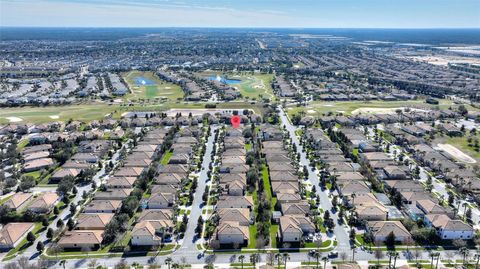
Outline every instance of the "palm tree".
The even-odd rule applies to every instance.
[[[287,267],[286,268],[287,260],[290,260],[290,255],[288,253],[284,253],[283,256],[285,268],[286,269]]]
[[[319,269],[319,260],[322,255],[320,252],[321,251],[316,250],[313,252],[313,256],[316,260],[316,269]]]
[[[356,245],[352,245],[351,250],[352,248],[352,262],[356,261],[355,260],[355,258],[356,248],[357,248]]]
[[[241,269],[243,269],[243,265],[245,258],[245,256],[244,255],[240,255],[238,258],[238,259],[241,264]]]
[[[396,263],[398,256],[399,258],[399,253],[398,252],[394,252],[394,254],[393,259],[394,257],[393,269],[397,268],[396,267]]]
[[[323,263],[324,261],[323,269],[325,269],[326,268],[326,264],[328,261],[329,260],[328,257],[322,257]]]
[[[429,256],[431,259],[431,267],[429,268],[433,268],[433,263],[436,252],[435,254],[433,251],[429,251]]]
[[[480,260],[480,254],[477,250],[477,252],[474,256],[474,257],[476,260],[476,264],[475,269],[478,269],[479,264]]]
[[[170,269],[170,266],[172,262],[173,261],[171,257],[167,257],[169,258],[166,258],[165,263],[167,265],[168,269]]]
[[[463,258],[462,262],[464,266],[465,265],[466,257],[468,256],[469,252],[468,248],[464,247],[460,248],[459,250],[460,256],[461,254]]]
[[[257,253],[253,253],[255,254],[251,254],[250,257],[250,262],[253,266],[255,268],[257,262],[259,262],[260,255]]]
[[[275,256],[276,261],[277,259],[278,268],[280,268],[280,264],[282,256],[280,253],[276,253]]]
[[[464,207],[464,220],[466,220],[466,212],[468,205],[468,203],[464,202],[462,206]]]

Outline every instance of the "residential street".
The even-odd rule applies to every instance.
[[[197,225],[197,219],[201,216],[203,203],[202,196],[205,189],[208,176],[209,165],[212,160],[211,158],[211,154],[213,150],[214,140],[214,133],[217,127],[212,127],[208,135],[208,139],[206,143],[206,150],[204,156],[203,155],[202,169],[198,175],[198,184],[191,207],[191,211],[184,238],[181,245],[180,249],[175,252],[175,256],[186,256],[197,255],[199,252],[196,247],[197,241],[198,240],[195,236],[195,229]]]
[[[306,155],[300,142],[298,138],[294,132],[298,129],[291,124],[286,115],[283,109],[280,106],[280,113],[279,113],[282,123],[286,128],[289,133],[293,143],[297,145],[297,152],[300,153],[300,162],[302,166],[305,165],[310,168],[310,162]],[[346,228],[338,224],[338,214],[331,214],[333,219],[335,223],[334,233],[338,242],[337,251],[342,252],[349,252],[350,250],[349,236]],[[315,172],[309,173],[308,178],[312,185],[316,187],[317,194],[320,196],[321,208],[325,210],[331,210],[332,206],[331,202],[328,196],[328,190],[323,191],[319,186],[319,181],[318,172],[315,168]]]
[[[47,248],[49,241],[46,236],[48,228],[55,230],[57,229],[56,225],[59,219],[62,219],[65,225],[70,217],[70,211],[68,206],[52,221],[50,221],[50,225],[42,232],[38,235],[36,241],[28,248],[25,251],[22,255],[15,257],[17,258],[21,256],[26,256],[32,259],[36,258],[38,256],[38,252],[36,249],[37,244],[41,241],[45,244],[45,248]],[[77,189],[77,193],[75,197],[70,202],[77,204],[83,199],[82,195],[85,190],[86,194],[92,190],[92,183],[81,186],[76,185]],[[109,160],[103,162],[102,168],[93,176],[92,181],[96,183],[96,186],[100,186],[105,175],[105,166],[108,165]],[[112,156],[111,159],[115,166],[119,160],[120,151],[124,148],[128,147],[128,143],[124,143],[121,149],[117,150]],[[40,187],[38,188],[33,188],[32,191],[55,191],[55,188]]]

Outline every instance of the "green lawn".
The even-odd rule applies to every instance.
[[[22,174],[25,176],[30,176],[34,178],[36,180],[40,178],[41,172],[39,171],[35,171],[26,173]]]
[[[163,165],[167,165],[169,161],[173,154],[173,151],[167,151],[169,152],[165,153],[163,157],[162,156],[161,164]]]
[[[15,256],[15,255],[22,254],[31,244],[25,237],[17,246],[9,251],[4,258],[4,260],[8,260]],[[44,228],[41,222],[38,222],[34,224],[34,227],[32,231],[33,234],[36,235]]]
[[[277,247],[277,242],[276,237],[279,227],[279,225],[277,224],[271,224],[270,229],[270,239],[272,249]]]
[[[233,73],[231,72],[222,74],[221,72],[202,72],[197,74],[198,76],[203,77],[207,77],[214,76],[218,75],[230,79],[240,80],[240,83],[236,84],[231,84],[230,86],[237,88],[245,99],[257,99],[263,98],[274,99],[273,91],[271,85],[274,75],[272,74],[263,74],[247,72],[239,72]]]
[[[256,225],[254,224],[249,226],[249,233],[250,237],[248,246],[246,247],[249,249],[257,248],[256,247],[256,238],[257,232]]]
[[[113,119],[119,119],[124,112],[133,111],[143,111],[162,112],[174,108],[183,109],[204,109],[207,103],[188,103],[178,101],[159,104],[135,105],[129,106],[114,104],[103,103],[77,104],[61,106],[31,107],[0,108],[0,124],[6,124],[10,122],[9,117],[21,118],[22,122],[37,123],[44,123],[54,121],[66,121],[70,119],[88,122],[94,120],[104,119],[107,114],[112,113]],[[255,105],[245,102],[230,102],[226,103],[220,103],[215,106],[219,109],[230,109],[234,110],[249,109],[253,109],[258,114],[262,114],[263,108],[259,105]],[[55,115],[55,119],[51,118]]]
[[[291,116],[302,111],[307,115],[314,116],[321,116],[322,114],[335,113],[342,113],[349,115],[357,109],[371,109],[380,113],[384,113],[389,110],[395,114],[395,109],[408,106],[427,108],[431,108],[438,107],[442,109],[446,109],[451,106],[454,106],[451,100],[439,100],[440,104],[436,106],[428,104],[422,99],[417,100],[399,101],[383,101],[379,100],[373,101],[349,101],[341,102],[319,101],[310,102],[308,106],[304,107],[288,107],[286,112]]]
[[[461,137],[449,137],[445,135],[445,136],[441,137],[437,137],[434,141],[434,144],[449,144],[457,148],[463,152],[464,153],[473,158],[478,162],[480,161],[480,151],[476,151],[474,147],[473,146],[469,146],[468,139],[470,136],[472,139],[472,145],[474,144],[473,140],[477,139],[480,140],[480,135],[471,136],[469,135],[465,135]]]
[[[184,93],[180,86],[170,83],[163,81],[157,76],[153,72],[131,71],[130,72],[123,74],[123,76],[129,87],[132,92],[124,97],[124,99],[143,99],[166,98],[172,100],[183,99]],[[142,77],[149,80],[154,82],[156,85],[151,85],[141,86],[137,85],[135,81],[137,77]]]

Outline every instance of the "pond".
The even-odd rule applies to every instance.
[[[222,77],[218,75],[214,76],[211,76],[206,79],[208,79],[214,81],[218,81],[228,85],[237,84],[241,83],[241,80],[235,79],[228,79],[224,77]]]
[[[138,86],[149,86],[156,85],[156,82],[154,81],[141,76],[134,78],[135,84]]]

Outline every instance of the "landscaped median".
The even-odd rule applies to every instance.
[[[175,243],[173,244],[166,244],[160,249],[156,251],[141,251],[119,252],[110,252],[111,247],[106,247],[102,249],[98,250],[94,252],[87,252],[75,251],[61,252],[57,254],[52,253],[50,249],[43,253],[42,257],[50,260],[69,259],[97,258],[122,257],[145,256],[161,256],[171,254],[181,247]]]
[[[322,247],[316,247],[315,243],[306,243],[304,248],[264,248],[260,249],[254,248],[243,248],[239,250],[237,249],[230,249],[214,250],[210,248],[203,243],[197,244],[196,246],[198,251],[204,251],[209,254],[218,253],[227,253],[231,254],[240,253],[246,253],[269,252],[277,252],[286,251],[303,252],[307,252],[313,250],[318,250],[322,252],[329,252],[335,249],[337,245],[337,240],[327,240],[322,242]]]

